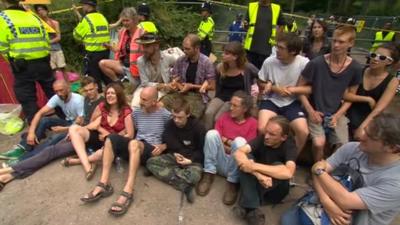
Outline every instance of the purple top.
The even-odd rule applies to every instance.
[[[208,58],[208,57],[203,54],[200,53],[196,74],[195,80],[195,84],[202,84],[207,80],[215,80],[215,70],[214,66]],[[187,56],[186,55],[181,57],[180,57],[175,64],[174,68],[173,69],[172,75],[177,75],[180,77],[180,81],[184,83],[186,82],[186,72],[189,65],[189,60]],[[208,101],[208,96],[209,95],[205,94],[203,96],[203,100]]]

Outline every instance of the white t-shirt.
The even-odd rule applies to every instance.
[[[65,115],[67,121],[73,121],[79,116],[83,116],[84,114],[84,97],[78,94],[74,93],[72,93],[70,98],[68,102],[65,102],[56,95],[52,96],[48,102],[47,101],[47,106],[51,108],[54,108],[58,106],[61,108]]]
[[[268,57],[264,62],[258,74],[260,80],[265,81],[271,81],[275,85],[284,87],[291,86],[296,86],[298,80],[301,73],[309,61],[309,59],[303,56],[297,55],[294,60],[291,64],[284,64],[274,56]],[[283,97],[275,93],[271,93],[262,97],[265,100],[269,100],[279,107],[283,107],[289,105],[296,100],[296,96]]]

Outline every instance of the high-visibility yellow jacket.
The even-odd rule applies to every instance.
[[[297,32],[298,27],[297,29],[297,23],[294,21],[293,20],[292,27],[290,30],[290,32],[287,25],[285,25],[284,30],[284,32],[288,33],[289,32],[293,33]]]
[[[249,4],[248,10],[249,22],[249,28],[248,28],[244,44],[244,48],[247,50],[250,50],[252,42],[252,37],[254,33],[257,16],[259,7],[259,3],[257,2],[252,2],[250,3]],[[281,10],[280,5],[272,3],[271,2],[272,16],[272,29],[271,36],[268,41],[270,45],[275,45],[276,43],[275,39],[276,35],[276,28],[280,11]]]
[[[139,23],[138,27],[142,29],[147,33],[158,33],[158,30],[153,22],[149,21],[144,21]]]
[[[375,37],[375,41],[370,50],[372,52],[374,52],[378,47],[384,43],[384,42],[381,41],[392,41],[395,35],[395,32],[388,32],[383,38],[383,32],[381,31],[377,32],[376,31]]]
[[[213,37],[214,33],[214,23],[213,19],[209,16],[206,20],[202,20],[198,28],[198,35],[201,40],[204,40],[207,36],[210,41],[211,41]]]
[[[73,32],[73,36],[77,41],[82,41],[85,47],[85,51],[92,52],[102,51],[108,49],[103,45],[110,42],[110,37],[109,24],[107,20],[101,13],[95,12],[91,12],[84,16],[77,26],[75,28]]]
[[[38,17],[19,9],[8,9],[0,12],[0,54],[1,54],[8,58],[22,59],[29,60],[42,58],[48,56],[50,48],[49,45],[49,38],[47,33]]]

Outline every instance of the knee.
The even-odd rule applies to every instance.
[[[129,142],[128,149],[130,155],[140,155],[140,146],[139,141],[135,140],[133,140]]]
[[[236,137],[232,143],[231,147],[232,151],[233,154],[238,148],[239,148],[247,144],[247,141],[242,137]]]
[[[325,145],[325,139],[323,138],[314,138],[313,141],[313,146],[318,149],[323,149]]]
[[[103,59],[101,60],[100,60],[98,64],[99,64],[99,67],[103,69],[103,68],[107,67],[107,60]]]
[[[75,134],[81,130],[81,126],[74,124],[70,126],[69,129],[69,134],[71,135]]]
[[[209,130],[206,135],[206,140],[212,140],[218,138],[220,138],[219,132],[217,130],[213,129],[214,130]]]

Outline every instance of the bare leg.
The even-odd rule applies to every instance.
[[[144,146],[142,142],[140,141],[134,140],[129,143],[129,165],[128,178],[123,190],[124,191],[128,193],[133,193],[134,185],[138,168],[140,164],[140,157],[143,152]],[[126,202],[127,198],[123,196],[119,196],[117,200],[117,202],[122,204]],[[111,209],[115,211],[121,210],[120,207],[112,207]]]
[[[2,174],[4,175],[0,175],[0,182],[4,184],[5,184],[13,180],[15,178],[10,174]]]
[[[102,162],[103,162],[101,178],[100,177],[100,182],[107,184],[109,183],[109,178],[113,160],[114,160],[114,153],[112,147],[111,141],[107,138],[104,145],[103,152],[103,158]],[[95,196],[100,192],[104,190],[101,187],[97,186],[93,189],[92,194]],[[88,198],[88,194],[87,196],[86,194],[84,198]]]
[[[99,66],[103,73],[107,76],[112,80],[115,81],[118,79],[118,75],[123,74],[123,69],[121,64],[119,61],[110,59],[104,59],[99,62]]]
[[[262,109],[264,110],[260,110],[258,114],[258,129],[259,133],[263,134],[265,133],[265,129],[266,125],[271,117],[278,115],[274,112],[269,110]]]
[[[100,149],[98,150],[92,154],[88,156],[88,160],[90,163],[97,162],[101,161],[102,159],[103,153],[103,149]],[[69,157],[65,160],[67,160],[69,165],[79,165],[81,164],[81,160],[79,158],[75,158]],[[0,173],[1,175],[1,171],[0,169]]]
[[[306,144],[306,143],[309,133],[309,131],[306,119],[304,118],[298,118],[290,122],[291,129],[292,128],[294,131],[295,135],[295,139],[298,152],[298,156]]]
[[[326,140],[325,136],[318,136],[320,137],[315,137],[312,142],[313,142],[312,150],[313,150],[314,161],[316,162],[322,160],[324,156],[324,148],[326,141]]]
[[[0,169],[0,175],[7,174],[9,174],[15,171],[11,168],[13,167],[6,167],[8,168],[4,168]]]
[[[73,146],[75,151],[77,154],[82,164],[85,171],[85,172],[89,172],[91,168],[86,151],[86,147],[85,143],[88,141],[90,134],[89,130],[85,128],[78,125],[72,125],[69,129],[69,135]]]

